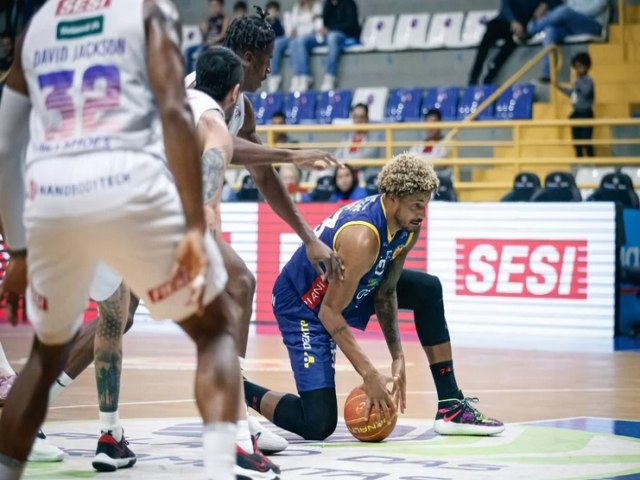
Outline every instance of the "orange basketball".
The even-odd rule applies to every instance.
[[[397,421],[397,413],[394,408],[391,414],[391,418],[386,418],[381,411],[381,420],[377,421],[375,410],[371,410],[368,420],[364,420],[367,397],[362,387],[358,386],[352,390],[346,400],[344,408],[344,417],[347,428],[352,435],[357,439],[364,442],[380,442],[389,436],[393,431]]]

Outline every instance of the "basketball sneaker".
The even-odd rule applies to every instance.
[[[257,439],[257,448],[266,455],[271,455],[285,450],[288,446],[288,441],[284,438],[271,431],[260,423],[258,419],[249,415],[247,415],[248,424],[251,435]]]
[[[37,435],[28,458],[28,462],[38,462],[42,463],[49,462],[59,462],[63,460],[64,454],[62,450],[51,444],[41,429]]]
[[[120,442],[116,441],[110,430],[101,434],[92,464],[95,469],[101,472],[112,472],[122,468],[130,468],[136,463],[137,459],[135,454],[128,448],[129,442],[124,438],[124,433]]]
[[[0,376],[0,408],[4,405],[10,391],[17,378],[17,375],[13,374],[11,375]]]
[[[257,439],[253,436],[254,452],[248,453],[240,447],[236,445],[236,464],[234,470],[236,476],[236,480],[279,480],[280,468],[269,460],[257,447]]]
[[[470,404],[478,402],[478,398],[472,398],[468,397],[463,399],[452,399],[442,400],[438,402],[438,409],[435,421],[434,428],[437,433],[443,435],[492,435],[501,433],[505,428],[503,423],[497,420],[488,418]]]

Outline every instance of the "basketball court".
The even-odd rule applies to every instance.
[[[312,479],[319,478],[424,480],[431,479],[640,479],[640,346],[628,345],[630,350],[616,351],[607,343],[575,339],[561,340],[542,337],[512,338],[457,333],[452,331],[457,378],[466,395],[479,397],[481,410],[508,423],[504,433],[495,437],[442,437],[432,432],[436,395],[422,348],[413,334],[404,334],[408,381],[407,391],[408,409],[400,418],[392,436],[379,445],[355,442],[340,419],[336,432],[325,442],[306,442],[289,433],[278,431],[291,441],[288,450],[271,458],[282,467],[282,479]],[[195,356],[190,341],[171,325],[140,322],[125,338],[123,375],[120,410],[127,438],[139,460],[134,468],[101,475],[90,468],[99,430],[93,369],[86,371],[51,407],[45,430],[51,441],[67,453],[63,463],[30,465],[25,479],[107,478],[120,479],[204,479],[199,420],[193,399],[192,386]],[[246,376],[269,387],[293,392],[293,380],[285,350],[275,330],[251,337]],[[9,358],[18,368],[23,364],[30,345],[29,327],[14,329],[3,324],[0,331]],[[348,392],[358,383],[358,377],[343,356],[337,355],[337,386],[340,413]],[[360,335],[363,346],[379,368],[389,370],[390,362],[383,338],[378,333]]]

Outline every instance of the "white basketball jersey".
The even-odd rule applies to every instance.
[[[67,157],[90,152],[128,150],[141,151],[164,158],[160,116],[148,82],[143,0],[51,0],[46,2],[32,20],[25,38],[22,60],[33,108],[30,121],[30,142],[26,163],[53,157]]]
[[[203,113],[210,111],[214,111],[219,114],[223,122],[225,121],[225,115],[224,111],[215,100],[205,93],[195,89],[187,89],[187,99],[192,111],[195,123],[197,125]]]
[[[227,124],[229,131],[232,136],[237,136],[239,132],[244,124],[245,116],[245,97],[243,93],[240,93],[231,116]],[[184,84],[187,91],[191,91],[190,86],[196,81],[196,72],[194,71],[187,75],[184,80]],[[195,119],[197,123],[199,117]]]

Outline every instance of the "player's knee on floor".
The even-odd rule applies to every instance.
[[[337,404],[335,388],[325,388],[301,393],[300,397],[288,394],[281,398],[274,413],[274,422],[280,427],[297,434],[307,440],[324,440],[334,432],[337,424]]]

